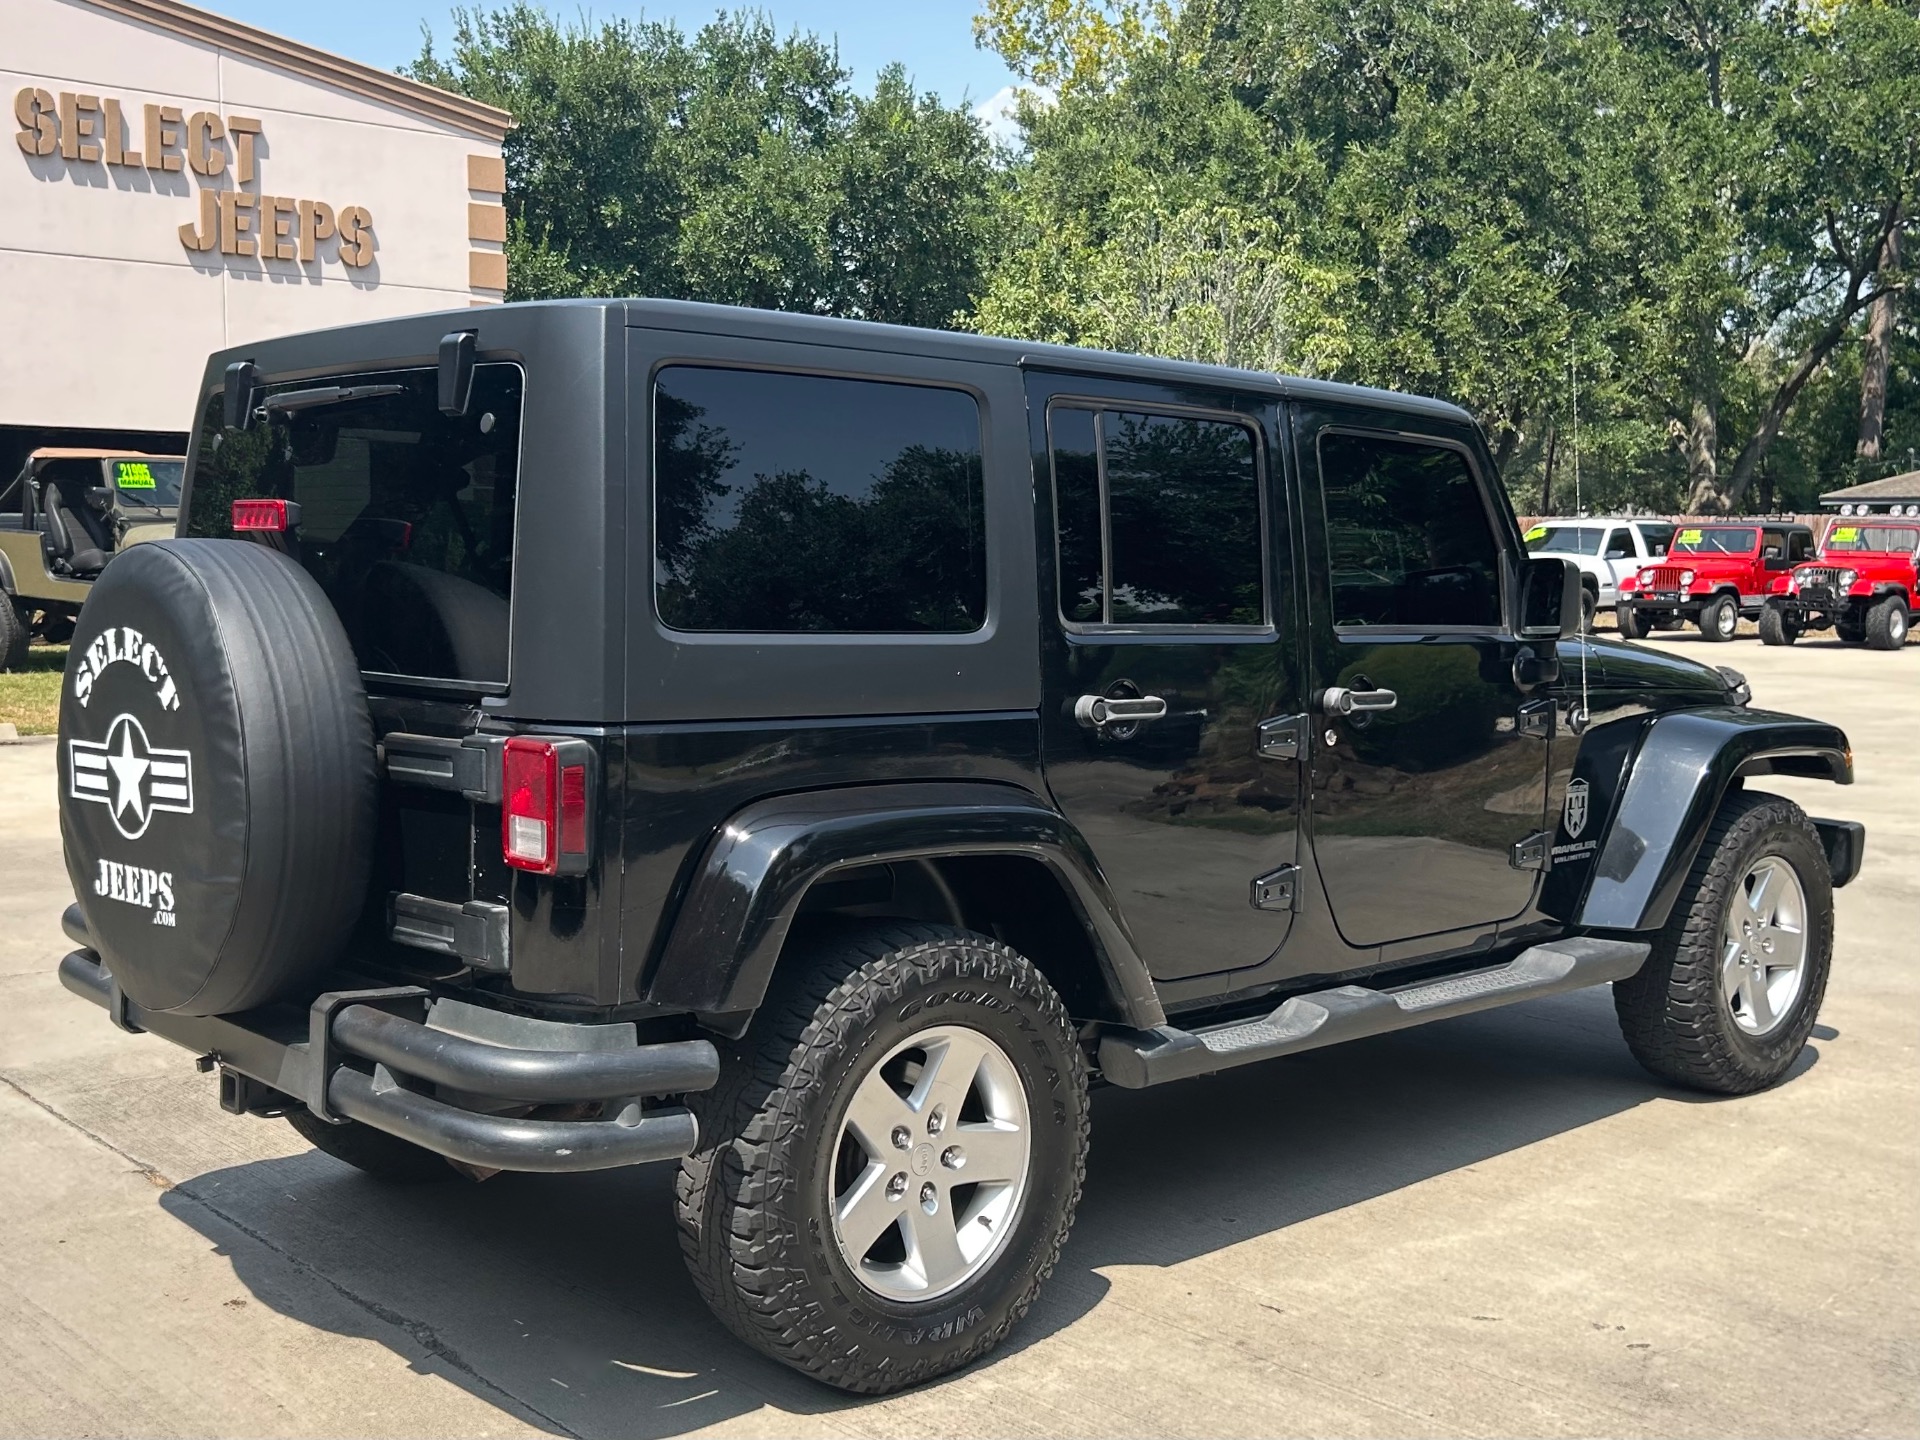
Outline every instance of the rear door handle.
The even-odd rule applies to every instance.
[[[1321,709],[1328,715],[1345,715],[1393,710],[1397,705],[1397,692],[1385,689],[1351,690],[1339,686],[1327,688],[1321,696]]]
[[[1083,695],[1074,703],[1074,718],[1085,727],[1098,730],[1110,725],[1130,724],[1162,718],[1168,713],[1168,704],[1162,697],[1150,696],[1112,698],[1096,695]]]

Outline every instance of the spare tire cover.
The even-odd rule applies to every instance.
[[[377,779],[372,727],[358,667],[339,619],[316,582],[296,562],[264,545],[234,540],[184,539],[139,544],[117,557],[92,588],[72,638],[60,701],[59,804],[67,868],[95,947],[128,998],[148,1010],[203,1015],[234,1012],[301,993],[339,953],[366,900],[376,825]]]

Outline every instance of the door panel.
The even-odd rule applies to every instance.
[[[1046,625],[1041,745],[1054,800],[1087,838],[1153,975],[1166,980],[1257,965],[1275,953],[1287,936],[1292,911],[1269,891],[1254,905],[1254,883],[1296,863],[1301,767],[1292,753],[1262,757],[1259,725],[1300,711],[1297,651],[1279,640],[1293,611],[1290,553],[1275,468],[1272,407],[1259,400],[1073,377],[1030,377],[1041,551],[1054,562],[1042,588]],[[1147,718],[1102,718],[1101,701],[1150,697],[1165,705]]]
[[[1512,519],[1485,489],[1489,468],[1471,432],[1412,436],[1376,428],[1387,416],[1329,407],[1295,414],[1300,471],[1311,476],[1327,539],[1309,589],[1314,601],[1315,690],[1391,691],[1393,708],[1342,715],[1324,705],[1315,720],[1312,817],[1316,864],[1339,931],[1352,946],[1380,945],[1443,932],[1489,929],[1527,909],[1539,876],[1511,864],[1515,844],[1543,829],[1550,708],[1515,684],[1514,659],[1521,648],[1504,623],[1510,557],[1520,552]]]

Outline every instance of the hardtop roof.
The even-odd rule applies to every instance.
[[[1446,401],[1382,389],[1233,367],[994,336],[688,301],[638,298],[608,301],[544,301],[531,304],[617,305],[624,309],[627,326],[753,335],[765,338],[879,351],[941,354],[957,358],[1073,370],[1095,369],[1157,379],[1277,392],[1288,398],[1370,405],[1422,414],[1469,426],[1478,424],[1467,410]]]
[[[1369,406],[1477,429],[1479,423],[1462,407],[1430,397],[1349,384],[1225,366],[993,336],[697,302],[643,298],[578,298],[531,301],[388,317],[286,334],[224,348],[210,356],[206,376],[209,389],[216,386],[221,369],[231,360],[258,359],[268,371],[283,370],[306,375],[344,372],[360,343],[349,337],[365,335],[366,359],[432,351],[421,339],[448,331],[478,330],[480,351],[489,350],[488,318],[563,312],[593,312],[626,327],[709,334],[1102,374],[1150,382],[1215,386],[1299,400]],[[322,339],[312,358],[326,357],[319,368],[306,364],[305,341]]]

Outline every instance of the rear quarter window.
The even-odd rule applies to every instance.
[[[694,632],[897,634],[965,633],[980,630],[986,619],[986,557],[981,422],[976,399],[963,389],[806,374],[676,364],[659,370],[653,387],[654,589],[658,617],[671,629]]]

